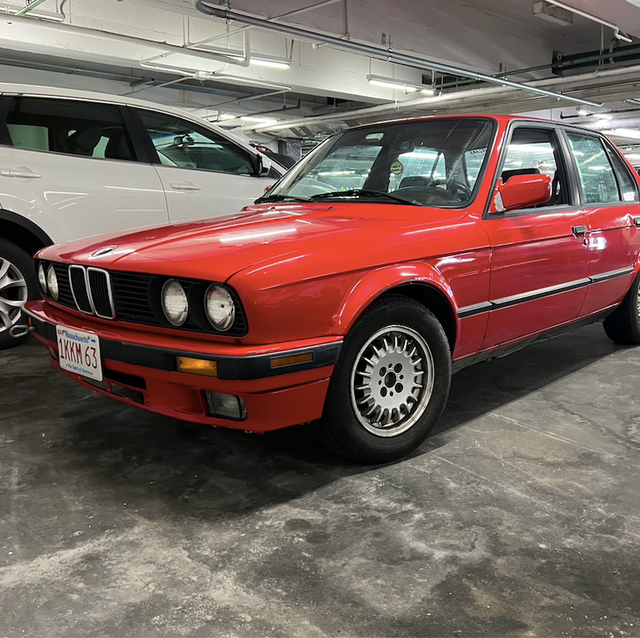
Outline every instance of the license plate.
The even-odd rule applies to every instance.
[[[59,364],[62,369],[99,381],[103,379],[99,340],[98,336],[92,333],[72,329],[62,326],[56,326]]]

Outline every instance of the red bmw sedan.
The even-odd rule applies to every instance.
[[[147,229],[125,235],[93,238],[45,249],[38,254],[37,268],[43,299],[25,307],[35,336],[47,345],[53,364],[87,387],[130,404],[180,419],[260,433],[312,421],[322,440],[334,450],[362,462],[384,462],[407,455],[425,439],[445,407],[452,373],[475,362],[500,355],[578,324],[603,320],[606,334],[618,343],[640,344],[640,207],[637,175],[613,145],[598,133],[556,123],[514,117],[452,116],[376,124],[348,130],[325,141],[281,179],[266,195],[234,217]]]

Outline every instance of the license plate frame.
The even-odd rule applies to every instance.
[[[96,381],[103,381],[102,363],[99,338],[95,333],[74,329],[66,326],[56,325],[56,332],[58,351],[58,363],[62,369]]]

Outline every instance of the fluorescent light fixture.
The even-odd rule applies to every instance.
[[[274,119],[255,116],[241,116],[241,120],[244,122],[267,124],[275,123],[277,121]]]
[[[581,116],[586,116],[590,115],[590,113],[587,109],[583,107],[579,107],[577,113]]]
[[[272,68],[281,69],[285,70],[290,68],[290,61],[270,59],[257,57],[252,57],[249,63],[253,66],[258,66]]]
[[[563,8],[554,5],[543,0],[534,2],[532,7],[533,15],[563,26],[567,26],[573,24],[573,13]]]
[[[367,75],[368,82],[375,86],[397,90],[401,90],[407,93],[412,93],[421,90],[420,86],[409,83],[403,80],[372,75]]]
[[[636,129],[622,128],[613,129],[604,131],[601,131],[608,135],[632,139],[640,139],[640,130]]]
[[[252,54],[249,62],[251,66],[258,66],[281,69],[290,69],[290,61],[285,59],[268,58],[259,56],[255,56]],[[244,61],[246,58],[235,55],[231,55],[230,58],[240,61]]]
[[[227,121],[237,119],[237,117],[238,116],[227,113],[220,113],[218,117],[218,121]]]
[[[599,119],[608,120],[613,119],[613,114],[609,113],[594,113],[594,117],[598,118]]]
[[[545,0],[545,4],[551,4],[566,10],[570,12],[581,16],[613,29],[614,31],[614,36],[616,39],[631,43],[632,39],[621,31],[617,25],[603,20],[593,15],[580,10],[557,0]]]
[[[421,93],[426,96],[434,96],[435,94],[435,90],[430,88],[425,88],[420,90]]]

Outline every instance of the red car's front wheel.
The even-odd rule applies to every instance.
[[[444,330],[432,313],[420,303],[406,297],[390,296],[375,302],[356,324],[347,337],[331,381],[323,417],[315,426],[321,439],[337,452],[365,463],[385,462],[402,457],[414,450],[426,437],[445,407],[451,379],[451,354]]]

